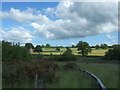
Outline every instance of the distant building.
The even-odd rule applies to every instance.
[[[34,51],[31,47],[29,50],[30,53],[33,53]]]

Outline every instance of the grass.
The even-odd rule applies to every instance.
[[[102,63],[86,63],[88,64],[84,63],[78,63],[79,67],[83,69],[87,70],[91,72],[101,79],[104,85],[108,88],[118,88],[118,64],[110,64],[106,63],[108,64]]]
[[[56,48],[42,48],[43,52],[40,52],[41,54],[46,55],[52,55],[50,54],[54,55],[58,55],[63,54],[66,50],[66,48],[60,48],[60,51],[57,51]],[[87,55],[90,56],[104,56],[106,51],[109,49],[101,49],[95,50],[97,49],[92,48],[92,52]],[[76,55],[82,55],[77,53],[80,51],[77,51],[77,48],[69,48],[71,49],[73,54]],[[39,54],[34,52],[33,52],[32,54]]]
[[[79,68],[86,70],[93,73],[94,74],[100,79],[107,88],[118,88],[118,76],[119,78],[118,74],[119,70],[118,69],[118,64],[116,62],[103,60],[99,60],[99,56],[97,59],[97,57],[91,58],[93,57],[88,57],[84,58],[81,62],[81,59],[76,61],[75,61]],[[66,62],[67,62],[69,61],[62,62],[58,62],[56,61],[57,64],[62,67]]]
[[[93,79],[89,77],[89,76],[84,73],[77,70],[71,70],[63,71],[65,70],[61,70],[57,72],[57,76],[60,77],[58,82],[57,82],[47,85],[47,88],[98,88],[98,86],[97,82]]]
[[[79,67],[86,70],[91,72],[97,76],[103,83],[107,88],[118,88],[118,65],[117,63],[113,63],[113,61],[108,61],[103,59],[103,55],[104,57],[105,53],[107,50],[101,49],[95,50],[97,49],[92,49],[92,52],[88,54],[88,57],[80,57],[80,55],[78,53],[77,48],[71,48],[71,51],[72,49],[74,55],[78,55],[76,56],[78,57],[76,61],[73,61],[77,63],[78,67]],[[66,71],[62,70],[59,70],[56,75],[59,77],[60,77],[57,83],[55,82],[46,86],[49,88],[91,88],[95,87],[94,88],[98,87],[95,81],[89,77],[85,74],[80,72],[81,71],[71,70]],[[61,48],[59,52],[54,48],[43,48],[43,52],[40,52],[40,54],[41,54],[45,57],[49,58],[52,52],[52,55],[57,55],[59,58],[59,55],[64,53],[66,49],[67,48]],[[70,62],[68,61],[59,62],[57,61],[53,61],[56,63],[61,67],[59,68],[63,68],[63,66],[66,62]],[[23,87],[30,87],[28,82],[24,82],[23,85]],[[31,53],[34,54],[39,54],[37,53]]]
[[[91,53],[88,54],[88,56],[104,56],[106,51],[108,51],[108,49],[97,49],[99,50],[93,49]]]
[[[103,57],[104,56],[106,51],[108,51],[108,49],[98,49],[92,48],[92,52],[88,54],[88,57],[80,57],[80,54],[79,56],[78,53],[77,48],[71,48],[71,51],[72,49],[74,55],[78,55],[77,57],[79,58],[75,61],[77,63],[80,68],[87,70],[91,72],[100,78],[104,85],[108,88],[117,88],[118,86],[118,65],[117,63],[119,62],[104,60]],[[58,55],[59,57],[60,53],[62,53],[60,54],[65,53],[63,52],[67,49],[65,48],[61,48],[60,52],[56,51],[55,48],[47,48],[45,49],[44,47],[43,52],[40,53],[44,55],[50,55],[52,53],[54,55]],[[54,61],[62,67],[63,66],[65,62],[60,62]],[[63,75],[65,74],[64,73],[66,72],[61,72],[64,77],[67,77]],[[47,56],[49,57],[51,56]],[[61,81],[62,83],[62,80]],[[60,82],[59,83],[60,85]]]

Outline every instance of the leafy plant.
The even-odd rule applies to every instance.
[[[72,62],[69,62],[65,64],[64,67],[65,70],[72,69],[73,69],[77,66],[76,63]]]
[[[113,60],[120,60],[120,45],[118,44],[119,45],[115,45],[114,44],[113,49],[109,49],[107,53],[106,51],[105,57],[106,59]]]

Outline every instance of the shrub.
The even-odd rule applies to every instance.
[[[37,66],[38,70],[37,72],[38,74],[38,78],[41,80],[42,79],[45,85],[47,83],[52,83],[55,79],[56,78],[55,74],[56,72],[59,68],[59,66],[51,61],[47,60],[43,59],[45,60],[42,60],[37,64],[38,68]]]
[[[42,47],[39,45],[38,44],[35,48],[35,52],[42,52]]]
[[[105,57],[106,59],[111,60],[120,60],[120,45],[115,45],[114,44],[113,49],[109,49],[107,53],[106,51]]]
[[[76,63],[72,62],[69,62],[65,64],[64,67],[65,70],[72,69],[73,69],[77,66]]]
[[[43,55],[39,53],[40,54],[37,54],[35,59],[38,61],[41,61],[39,60],[43,59]]]
[[[61,58],[61,61],[66,61],[75,60],[76,59],[74,55],[73,56],[72,51],[69,47],[63,54]]]
[[[18,45],[13,45],[9,42],[2,41],[2,61],[6,61],[19,60],[27,60],[31,59],[31,56],[28,51],[25,47],[21,47]]]
[[[60,49],[58,46],[56,49],[59,53]]]
[[[16,61],[15,63],[10,65],[4,64],[3,67],[3,83],[4,83],[3,87],[6,87],[8,85],[11,87],[22,87],[20,86],[22,81],[23,84],[24,81],[28,81],[30,85],[33,81],[34,82],[36,74],[38,75],[38,80],[43,80],[43,84],[46,85],[47,83],[51,83],[56,79],[56,75],[55,75],[57,70],[59,69],[59,66],[51,61],[47,60],[42,60],[38,62],[31,61],[33,62],[20,62]],[[19,85],[17,86],[13,85],[15,84]],[[34,84],[31,86],[34,87]]]

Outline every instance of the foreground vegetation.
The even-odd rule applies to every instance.
[[[96,81],[84,73],[76,70],[71,70],[63,71],[65,70],[62,70],[58,71],[56,75],[59,77],[60,77],[59,82],[57,83],[53,83],[46,86],[49,88],[99,88],[99,87]]]
[[[52,48],[48,45],[47,44],[47,48],[44,48],[40,49],[40,46],[36,46],[35,52],[29,52],[29,49],[30,49],[32,45],[28,44],[29,48],[27,47],[22,46],[22,47],[18,44],[13,45],[9,42],[2,41],[2,52],[3,52],[2,57],[3,57],[2,62],[3,63],[2,67],[3,71],[2,76],[3,88],[41,88],[45,87],[50,88],[57,88],[55,87],[64,88],[97,88],[98,86],[95,81],[86,75],[86,74],[79,71],[73,69],[74,64],[75,65],[80,68],[91,72],[100,78],[104,85],[108,88],[117,88],[118,86],[118,59],[117,55],[119,55],[119,45],[112,47],[114,48],[106,49],[99,49],[91,48],[90,52],[88,46],[85,50],[84,56],[82,50],[77,50],[76,46],[75,48],[66,47],[68,48]],[[85,51],[89,51],[87,54]],[[38,48],[39,49],[41,50],[39,52]],[[114,57],[111,56],[114,55]]]
[[[100,57],[97,57],[92,59],[88,57],[87,58],[76,60],[78,61],[73,61],[74,64],[75,62],[78,66],[80,68],[84,70],[86,70],[96,75],[103,83],[107,88],[118,88],[118,83],[119,85],[118,80],[119,75],[118,73],[119,71],[118,66],[118,62],[108,61],[104,60],[100,60],[99,61]],[[56,63],[60,66],[62,67],[65,63],[70,62],[68,61],[60,62],[56,61],[55,63]]]
[[[78,63],[79,67],[85,70],[87,70],[93,73],[98,77],[100,78],[104,85],[108,88],[117,88],[118,86],[118,75],[119,77],[118,70],[118,64],[114,64],[104,63],[92,63],[84,64]]]

